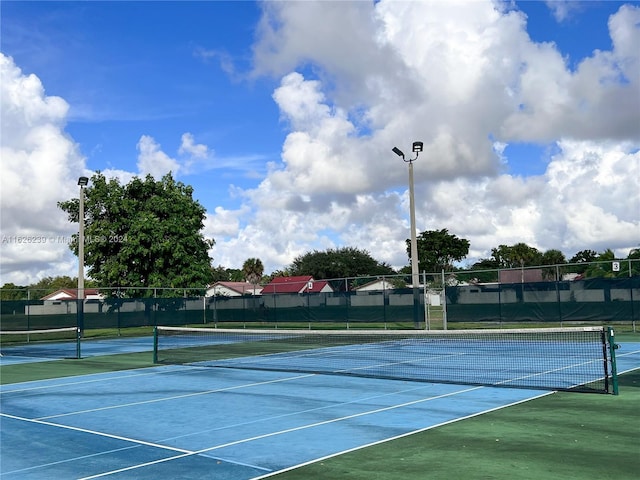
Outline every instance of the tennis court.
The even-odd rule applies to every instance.
[[[212,368],[200,358],[195,364],[167,365],[141,369],[2,385],[1,474],[3,478],[39,479],[120,478],[208,478],[241,480],[265,478],[298,466],[550,394],[550,390],[434,382],[421,380],[378,378],[293,371],[282,371],[282,364],[273,369],[240,368],[219,362]],[[640,344],[625,343],[618,352],[618,371],[623,372],[640,367]],[[142,348],[152,350],[151,339],[113,343],[111,352]],[[4,356],[1,363],[9,362],[12,357]],[[296,363],[290,355],[286,361]],[[353,350],[352,343],[344,349]]]

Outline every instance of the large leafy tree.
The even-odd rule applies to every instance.
[[[452,270],[454,261],[459,261],[465,258],[469,251],[470,242],[468,240],[459,238],[455,235],[449,233],[447,229],[428,231],[421,232],[417,238],[417,246],[420,271],[433,272],[438,272],[443,269],[448,270]],[[406,243],[407,255],[411,258],[411,241],[407,238]]]
[[[377,261],[366,251],[351,247],[343,247],[343,248],[309,252],[294,259],[288,270],[290,275],[312,275],[316,280],[325,279],[334,279],[369,275],[373,276],[380,275],[391,275],[396,272],[388,265]]]
[[[90,276],[101,286],[172,288],[204,288],[211,279],[210,259],[207,253],[215,241],[205,239],[202,233],[205,210],[192,196],[193,188],[175,181],[170,173],[157,182],[150,174],[144,179],[136,177],[127,184],[122,185],[115,179],[108,180],[98,172],[92,177],[89,186],[85,188],[85,260]],[[77,223],[79,215],[79,199],[73,199],[57,205],[67,213],[70,221]],[[79,248],[77,234],[69,246],[76,255]],[[144,291],[131,291],[135,295],[144,295]]]

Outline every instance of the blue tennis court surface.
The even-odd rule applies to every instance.
[[[84,479],[99,478],[155,480],[161,478],[247,480],[265,478],[287,469],[548,394],[539,390],[514,389],[324,375],[184,366],[164,366],[151,368],[4,385],[0,391],[1,409],[1,475],[3,479]],[[618,351],[618,369],[622,372],[640,367],[640,344],[625,343]]]
[[[5,365],[17,363],[26,363],[39,362],[73,356],[76,352],[76,342],[70,340],[65,342],[58,342],[49,344],[31,345],[16,347],[9,346],[2,349],[3,355],[0,359],[0,365]],[[107,355],[153,351],[153,337],[122,337],[115,339],[83,339],[81,343],[81,354],[82,358]],[[24,354],[23,350],[29,350],[28,354]]]

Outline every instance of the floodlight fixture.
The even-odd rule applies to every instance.
[[[403,158],[404,160],[404,154],[401,150],[396,147],[395,146],[392,150],[395,154]]]
[[[413,142],[413,152],[418,153],[423,151],[423,142],[417,141],[415,142]]]
[[[87,186],[89,181],[88,177],[81,176],[83,177],[79,177],[78,181],[78,185],[81,186]]]

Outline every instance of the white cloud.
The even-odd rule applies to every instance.
[[[147,135],[143,135],[136,146],[139,152],[137,165],[140,174],[144,176],[148,174],[152,175],[156,180],[172,171],[174,178],[179,172],[180,168],[180,164],[161,150],[161,146],[157,143],[153,137]]]
[[[282,2],[266,5],[255,50],[256,73],[281,76],[282,80],[273,97],[291,130],[282,148],[283,167],[272,169],[259,188],[248,193],[252,205],[260,206],[255,218],[271,235],[250,252],[268,257],[271,244],[283,251],[291,234],[309,250],[331,242],[364,248],[397,267],[406,264],[404,241],[408,236],[406,191],[400,199],[391,191],[406,184],[406,171],[390,151],[393,145],[408,149],[413,140],[424,140],[426,148],[415,165],[419,230],[447,228],[454,234],[471,240],[473,257],[487,256],[500,243],[526,242],[541,249],[560,248],[569,255],[586,248],[612,248],[623,254],[639,242],[640,223],[638,158],[640,107],[638,63],[638,7],[625,6],[608,21],[615,47],[609,52],[596,52],[571,71],[555,44],[533,44],[526,31],[526,17],[518,11],[501,11],[491,2],[382,2],[371,5],[361,2],[309,6],[303,2]],[[503,145],[515,142],[541,142],[558,145],[559,153],[552,158],[544,175],[525,178],[510,176]],[[592,158],[593,166],[586,178],[581,174],[585,158]],[[293,70],[313,65],[313,79]],[[329,25],[337,26],[330,35],[323,30]],[[615,194],[605,180],[617,183]],[[339,28],[348,19],[352,30]],[[624,161],[628,168],[613,175]],[[266,258],[269,266],[282,258]],[[358,204],[366,197],[367,210]],[[600,227],[588,227],[594,218]],[[289,228],[278,229],[285,221]]]
[[[68,247],[71,237],[77,230],[77,224],[70,223],[65,213],[56,206],[58,202],[78,197],[78,176],[91,176],[78,146],[65,130],[69,106],[63,98],[47,95],[40,79],[34,74],[24,74],[11,58],[0,53],[0,92],[2,133],[0,148],[2,174],[0,179],[1,203],[1,283],[14,283],[20,285],[34,283],[46,276],[77,276],[77,260]],[[149,173],[158,178],[170,171],[178,173],[185,167],[163,152],[160,146],[151,136],[143,135],[138,143],[138,172],[106,169],[101,172],[108,178],[115,178],[126,184],[135,176]],[[184,133],[179,153],[184,156],[183,161],[185,165],[193,159],[200,159],[210,153],[205,145],[195,143],[193,135]]]
[[[77,146],[64,130],[68,105],[62,98],[47,96],[39,78],[33,74],[24,74],[15,64],[12,58],[0,54],[0,103],[2,131],[0,150],[2,173],[0,182],[2,241],[0,248],[2,283],[28,284],[45,276],[73,275],[74,258],[68,248],[69,237],[77,228],[56,205],[58,201],[65,201],[78,196],[77,178],[88,174]]]
[[[188,155],[193,157],[199,159],[207,158],[209,154],[209,150],[207,146],[203,144],[196,144],[193,134],[189,133],[184,133],[181,138],[181,144],[178,153],[181,155]]]
[[[640,42],[640,8],[626,5],[608,20],[613,43],[613,51],[595,51],[593,55],[580,62],[575,72],[569,71],[562,58],[553,45],[541,45],[525,44],[522,49],[523,70],[515,90],[520,106],[505,119],[500,133],[515,140],[542,141],[566,137],[586,140],[627,139],[640,140],[640,128],[637,123],[640,110],[640,60],[637,46]]]
[[[548,7],[551,11],[556,21],[561,22],[568,19],[574,12],[582,8],[579,1],[572,0],[546,0],[545,2]]]
[[[140,174],[183,174],[204,169],[247,169],[264,177],[254,189],[230,188],[238,209],[210,205],[204,234],[217,240],[212,252],[215,263],[238,269],[249,256],[261,258],[268,272],[287,266],[295,257],[314,249],[351,246],[367,250],[377,259],[398,267],[406,265],[405,239],[409,237],[406,164],[390,151],[394,145],[409,153],[413,140],[424,141],[424,150],[415,164],[418,230],[445,229],[471,242],[470,260],[489,255],[491,247],[523,241],[542,250],[558,248],[570,256],[580,250],[613,248],[621,256],[640,243],[640,136],[640,8],[627,4],[608,20],[613,44],[612,51],[597,51],[571,69],[556,45],[533,43],[527,33],[527,18],[517,10],[503,10],[493,1],[440,1],[398,2],[383,0],[376,2],[265,2],[254,50],[254,75],[272,75],[279,83],[272,95],[288,133],[281,150],[281,160],[263,165],[265,157],[219,158],[190,133],[184,133],[176,154],[167,154],[151,135],[143,135],[138,143],[138,167]],[[37,77],[23,75],[10,60],[3,59],[2,223],[22,232],[45,225],[75,228],[51,213],[51,204],[75,196],[77,175],[85,166],[75,144],[64,132],[67,106],[64,100],[46,96]],[[557,147],[542,175],[518,177],[509,172],[508,144],[519,142],[550,144]],[[46,265],[71,265],[73,258],[64,254],[38,260],[28,277],[46,271]],[[27,257],[16,248],[11,253],[15,265]],[[132,173],[112,171],[120,179]],[[44,194],[33,199],[34,189]]]

